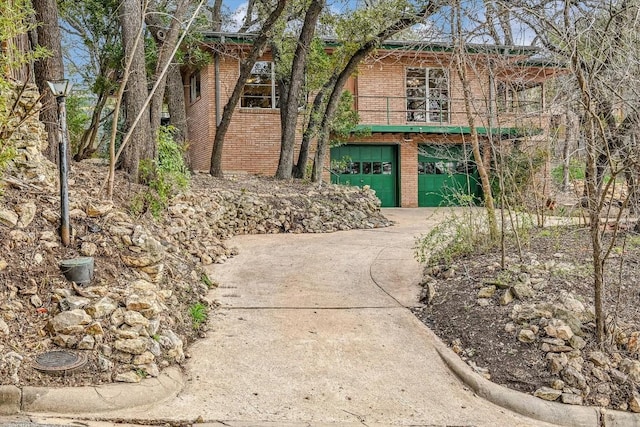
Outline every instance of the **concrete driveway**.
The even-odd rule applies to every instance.
[[[173,420],[197,420],[218,425],[415,425],[540,426],[545,424],[522,417],[482,400],[466,388],[444,365],[435,350],[432,336],[407,308],[418,304],[420,267],[413,257],[414,238],[439,221],[441,214],[429,209],[386,209],[384,213],[398,224],[391,228],[310,235],[256,235],[235,237],[231,243],[238,246],[241,254],[226,263],[212,267],[208,273],[220,285],[209,297],[222,305],[212,316],[208,336],[191,348],[187,371],[187,386],[176,398],[153,407],[128,411],[119,415],[126,419]]]
[[[381,426],[400,425],[423,426],[543,426],[550,425],[515,414],[478,397],[446,367],[435,349],[439,344],[433,334],[413,316],[408,307],[417,306],[421,268],[413,257],[414,239],[441,221],[443,212],[430,209],[385,209],[384,214],[398,224],[390,228],[309,235],[265,235],[239,236],[230,241],[240,249],[238,257],[209,269],[210,277],[221,285],[208,296],[222,305],[211,316],[207,337],[192,347],[186,367],[186,387],[175,397],[146,406],[92,414],[86,419],[164,425],[180,425],[196,422],[200,425],[245,427],[252,426]],[[133,399],[141,389],[122,387],[123,396]]]

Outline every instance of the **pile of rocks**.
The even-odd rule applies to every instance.
[[[0,335],[6,335],[8,347],[26,348],[19,358],[10,354],[0,358],[0,370],[16,384],[20,384],[21,370],[29,370],[19,362],[33,356],[30,347],[41,351],[57,347],[91,351],[90,363],[102,373],[101,380],[136,382],[146,376],[157,377],[160,368],[184,360],[184,340],[178,335],[191,327],[185,312],[189,304],[202,300],[208,288],[199,281],[197,266],[167,256],[168,252],[180,253],[179,248],[157,240],[146,227],[138,224],[126,213],[110,205],[88,202],[83,210],[73,209],[74,239],[72,248],[61,248],[53,230],[59,217],[50,207],[37,212],[34,203],[24,203],[4,208],[4,217],[18,216],[18,222],[3,223],[10,228],[8,238],[0,243],[14,248],[12,261],[1,260],[0,276],[6,284],[0,291],[4,304],[0,305]],[[66,281],[57,269],[57,263],[61,258],[76,255],[96,257],[96,276],[89,287],[81,287]],[[27,334],[17,334],[16,327],[26,328]],[[20,343],[40,337],[37,343]],[[167,270],[172,271],[170,280],[164,276]],[[19,325],[26,319],[31,319],[28,325]]]
[[[47,135],[43,125],[39,120],[39,112],[42,107],[38,89],[35,84],[29,83],[25,86],[11,83],[8,87],[2,89],[0,96],[4,101],[4,108],[14,108],[6,127],[0,130],[3,132],[2,139],[7,138],[11,146],[15,149],[13,157],[7,166],[10,175],[28,183],[36,183],[40,185],[53,186],[56,181],[56,166],[48,161],[42,152],[47,146]]]
[[[213,183],[205,177],[199,177],[199,183],[194,190],[176,197],[169,208],[169,215],[165,217],[157,231],[163,239],[183,245],[196,261],[205,265],[222,262],[231,254],[221,241],[233,235],[279,233],[318,233],[354,229],[386,227],[392,224],[380,213],[379,202],[372,190],[332,185],[327,185],[302,192],[274,193],[245,191],[236,189],[210,190],[205,191],[201,188],[211,188]]]
[[[487,265],[483,270],[496,272],[495,276],[478,280],[475,295],[475,302],[477,307],[499,313],[511,306],[508,320],[503,323],[506,334],[514,341],[539,349],[543,356],[541,364],[549,375],[544,375],[548,384],[537,388],[533,394],[542,399],[576,405],[588,404],[636,412],[640,412],[640,395],[637,390],[640,385],[640,328],[618,321],[612,328],[613,343],[609,343],[601,348],[595,344],[595,308],[574,294],[562,289],[557,292],[549,292],[549,282],[552,277],[564,276],[582,269],[588,269],[588,265],[576,265],[556,259],[543,262],[537,261],[535,253],[524,254],[529,263],[521,264],[517,259],[507,258],[507,270],[501,270],[500,264]],[[425,269],[422,299],[427,304],[438,304],[438,291],[450,281],[463,280],[453,266],[436,265]],[[475,371],[488,379],[492,378],[488,369],[474,363],[475,349],[466,348],[461,339],[452,339],[451,348]],[[558,259],[562,254],[555,254]]]
[[[24,188],[9,189],[5,195],[6,205],[0,209],[1,252],[0,263],[0,297],[0,336],[5,344],[0,344],[0,375],[17,384],[51,381],[33,371],[30,363],[36,354],[49,349],[62,348],[86,351],[96,376],[78,374],[73,376],[81,383],[117,381],[136,382],[145,377],[155,377],[164,366],[185,361],[185,345],[203,331],[196,331],[188,309],[195,304],[209,304],[205,297],[211,285],[203,269],[206,265],[223,262],[236,252],[225,244],[225,239],[237,234],[293,232],[319,232],[388,226],[390,222],[381,215],[378,201],[371,190],[333,186],[305,187],[270,194],[268,185],[261,193],[226,187],[223,181],[198,176],[190,190],[175,197],[160,218],[132,216],[121,203],[101,200],[95,193],[106,173],[106,168],[93,162],[73,165],[70,183],[70,214],[72,226],[72,245],[61,247],[55,228],[59,222],[58,199],[55,189],[43,188],[34,201],[24,202],[21,195]],[[66,281],[58,268],[58,261],[79,256],[89,256],[95,258],[95,276],[89,286],[81,287]],[[129,200],[145,188],[133,186],[122,181],[117,188],[134,189],[122,200]]]
[[[587,307],[572,295],[564,292],[557,303],[527,304],[515,304],[511,314],[512,321],[505,326],[506,330],[516,333],[519,341],[538,346],[544,352],[549,371],[555,377],[548,386],[537,389],[533,395],[546,400],[558,400],[564,403],[581,405],[584,401],[604,407],[610,407],[615,399],[616,409],[640,412],[640,396],[637,391],[640,380],[640,362],[637,358],[640,353],[640,347],[638,343],[639,331],[632,331],[625,325],[618,325],[614,333],[615,343],[605,351],[586,349],[585,332],[595,329],[593,307]]]

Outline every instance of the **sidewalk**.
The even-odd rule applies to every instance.
[[[572,419],[571,408],[560,406],[546,406],[546,402],[481,381],[453,359],[448,359],[447,350],[407,308],[418,304],[420,267],[413,257],[414,238],[438,222],[440,214],[431,209],[387,209],[384,214],[398,223],[392,228],[309,235],[257,235],[236,237],[231,242],[239,247],[240,254],[226,263],[214,266],[209,273],[220,286],[210,293],[210,299],[220,301],[221,307],[212,314],[208,336],[191,348],[185,375],[185,386],[179,394],[164,401],[129,409],[93,410],[79,408],[83,418],[161,424],[168,422],[202,422],[206,425],[259,426],[394,425],[539,426],[550,425],[515,413],[481,398],[478,394],[533,416],[543,410],[542,419],[557,412],[559,419]],[[597,426],[598,413],[588,408],[576,408],[575,426],[592,419]],[[457,371],[473,389],[461,382],[451,369]]]

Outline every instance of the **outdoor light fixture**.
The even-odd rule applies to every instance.
[[[68,96],[72,88],[72,84],[69,80],[65,79],[58,80],[46,81],[54,97]]]
[[[61,241],[64,246],[68,246],[70,242],[69,200],[68,187],[68,160],[67,153],[68,149],[67,136],[66,109],[65,97],[70,93],[72,85],[66,78],[61,80],[46,81],[53,95],[56,99],[58,107],[58,118],[60,138],[59,139],[59,157],[61,213],[60,232]]]

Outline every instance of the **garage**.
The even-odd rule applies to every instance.
[[[418,159],[418,205],[422,207],[455,206],[479,202],[482,193],[479,178],[470,147],[461,145],[443,145],[420,145]]]
[[[381,207],[393,207],[398,206],[397,188],[398,180],[398,167],[396,146],[392,145],[346,145],[338,147],[331,148],[331,179],[332,183],[362,187],[366,184],[376,191],[377,196],[381,201]]]

